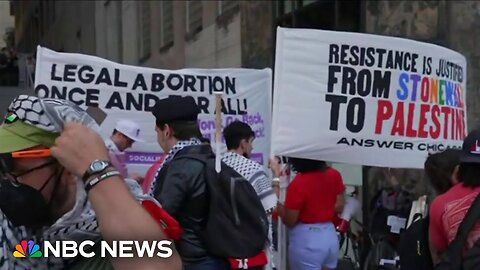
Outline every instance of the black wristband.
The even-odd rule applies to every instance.
[[[120,176],[121,174],[120,172],[116,171],[108,171],[98,176],[85,183],[85,189],[87,193],[96,185],[104,180],[114,176]]]

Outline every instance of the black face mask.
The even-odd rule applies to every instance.
[[[0,208],[9,220],[14,226],[24,226],[31,229],[36,229],[51,224],[53,219],[50,207],[41,192],[50,181],[56,174],[55,173],[44,183],[42,187],[38,190],[28,185],[4,179],[0,181]],[[55,181],[58,182],[59,175]]]
[[[18,187],[9,181],[2,181],[0,188],[0,208],[14,226],[25,226],[33,229],[38,228],[51,222],[51,213],[48,205],[40,191],[34,188],[24,184],[18,184]]]

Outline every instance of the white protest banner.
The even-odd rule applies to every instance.
[[[399,38],[365,34],[315,30],[278,28],[277,35],[272,137],[273,154],[370,166],[412,168],[422,168],[428,153],[460,147],[467,131],[466,90],[467,69],[465,57],[454,51],[435,45]]]
[[[194,97],[201,110],[198,121],[202,134],[213,142],[215,133],[215,100],[214,91],[222,90],[222,126],[238,119],[251,125],[256,135],[252,158],[261,163],[268,163],[271,113],[271,70],[239,69],[197,69],[165,70],[118,64],[98,57],[80,54],[59,53],[38,46],[35,80],[35,94],[41,97],[68,99],[84,108],[98,108],[107,115],[101,126],[104,138],[110,136],[117,121],[121,119],[129,119],[139,123],[146,143],[135,143],[126,155],[127,162],[134,172],[143,172],[160,157],[162,151],[157,142],[154,117],[150,112],[157,100],[173,95]]]

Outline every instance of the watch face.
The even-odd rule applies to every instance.
[[[109,164],[104,161],[102,161],[96,160],[98,161],[94,161],[91,165],[91,169],[93,172],[97,172],[101,171],[107,167],[108,165]]]

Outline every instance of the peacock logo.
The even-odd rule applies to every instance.
[[[17,258],[38,258],[42,257],[42,253],[40,250],[40,246],[30,239],[27,243],[27,240],[22,240],[20,244],[17,244],[14,253],[13,251],[13,256]]]

